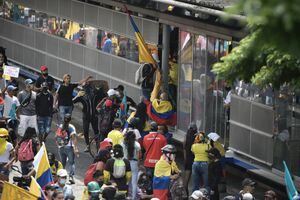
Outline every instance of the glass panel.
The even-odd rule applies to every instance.
[[[179,74],[180,72],[179,78],[180,76],[179,83],[179,93],[180,95],[178,109],[178,128],[185,131],[187,128],[190,122],[191,102],[191,92],[192,70],[192,56],[193,58],[192,51],[193,53],[192,44],[192,36],[189,32],[180,31],[180,47],[179,51],[180,59]]]
[[[193,102],[192,111],[192,121],[196,122],[197,126],[200,130],[205,130],[205,125],[204,127],[205,119],[205,102],[206,88],[206,84],[205,80],[203,83],[203,77],[205,77],[206,69],[206,48],[207,44],[206,37],[201,35],[196,35],[195,38],[194,57],[193,78],[193,87],[192,104]]]

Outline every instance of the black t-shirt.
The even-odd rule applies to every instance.
[[[115,181],[117,185],[118,189],[119,190],[123,191],[127,191],[128,189],[126,177],[126,174],[124,177],[118,178],[114,178],[113,174],[114,168],[114,161],[116,161],[112,158],[106,162],[105,169],[106,171],[110,172],[111,179]],[[131,171],[130,163],[129,160],[124,158],[123,160],[125,164],[126,168],[126,172]]]
[[[185,165],[185,169],[187,170],[191,170],[194,158],[194,155],[191,150],[191,147],[194,142],[195,136],[196,131],[189,129],[187,132],[186,136],[186,140],[185,149],[187,156],[186,155]]]
[[[52,77],[48,75],[45,79],[42,75],[40,76],[39,76],[36,82],[36,87],[39,88],[40,88],[42,83],[47,82],[49,90],[52,91],[54,86],[54,81],[53,77]]]
[[[73,90],[79,85],[77,84],[72,83],[67,86],[63,85],[63,84],[59,86],[58,91],[57,89],[58,97],[58,106],[73,106],[72,97],[73,99]]]

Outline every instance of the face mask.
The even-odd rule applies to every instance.
[[[43,76],[48,76],[48,73],[42,73]]]
[[[42,88],[42,92],[44,93],[47,93],[48,89],[47,91],[47,88],[43,87],[45,88]]]
[[[50,191],[49,194],[51,196],[52,198],[52,196],[54,192],[55,191]]]
[[[61,185],[65,185],[66,183],[66,179],[60,179],[59,182]]]
[[[103,182],[103,181],[97,181],[97,182],[100,188],[101,186],[102,188]]]

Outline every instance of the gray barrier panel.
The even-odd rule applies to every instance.
[[[73,0],[32,0],[26,1],[8,0],[16,4],[19,4],[53,16],[62,17],[76,22],[85,24],[108,31],[119,34],[132,39],[136,39],[131,25],[127,13],[120,12],[98,6],[93,5],[79,1]],[[138,27],[146,42],[154,44],[158,44],[159,26],[159,22],[150,20],[139,17],[133,17]]]
[[[0,45],[6,47],[8,57],[37,71],[41,65],[47,65],[51,74],[55,77],[60,78],[65,74],[68,73],[72,75],[72,80],[75,81],[81,80],[85,75],[91,75],[98,79],[107,80],[112,88],[119,84],[123,84],[126,88],[128,95],[133,97],[136,101],[139,99],[140,91],[139,87],[133,83],[135,72],[138,68],[139,64],[120,57],[105,53],[64,39],[46,34],[22,25],[16,24],[7,20],[0,18],[0,24],[5,24],[5,27],[9,27],[9,30],[19,30],[24,35],[24,39],[23,43],[14,41],[12,33],[7,35],[9,36],[0,35]]]
[[[240,123],[250,126],[250,118],[251,106],[251,102],[241,98],[234,95],[232,95],[231,100],[231,105],[230,115],[231,119]]]
[[[269,163],[273,163],[273,140],[271,137],[267,137],[258,133],[251,131],[251,150],[250,155],[261,160],[265,161]]]
[[[242,152],[248,154],[250,153],[250,145],[249,143],[250,139],[250,131],[247,129],[243,128],[231,123],[230,126],[230,127],[229,146]]]
[[[252,128],[257,129],[267,133],[271,135],[273,135],[273,125],[274,123],[273,112],[272,108],[266,106],[254,104],[252,104],[252,116],[251,120],[252,122],[251,127],[254,127]]]

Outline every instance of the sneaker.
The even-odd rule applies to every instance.
[[[75,184],[75,182],[73,176],[70,176],[69,179],[70,184]]]
[[[84,150],[84,152],[89,152],[90,150],[90,148],[88,144]]]

